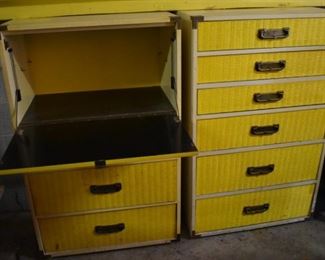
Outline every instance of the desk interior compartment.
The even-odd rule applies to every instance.
[[[62,17],[8,21],[2,28],[2,46],[3,66],[6,71],[5,82],[13,126],[17,130],[3,158],[0,168],[4,174],[23,172],[27,169],[57,165],[94,162],[138,157],[169,155],[178,157],[194,155],[196,148],[181,125],[180,46],[180,31],[177,25],[177,16],[170,13],[136,14]]]

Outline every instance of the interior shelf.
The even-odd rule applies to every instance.
[[[20,125],[22,127],[34,125],[55,124],[61,123],[111,119],[118,118],[123,118],[138,117],[154,115],[175,115],[176,113],[173,107],[165,95],[161,87],[141,87],[143,88],[119,89],[98,91],[67,93],[40,95],[35,96]]]

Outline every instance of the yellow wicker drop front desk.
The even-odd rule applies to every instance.
[[[184,174],[184,191],[183,202],[186,209],[187,221],[192,236],[203,236],[250,229],[299,221],[309,217],[313,211],[324,158],[325,111],[325,10],[320,8],[277,8],[269,9],[260,9],[195,11],[181,12],[182,28],[184,35],[184,93],[185,98],[183,110],[185,124],[199,150],[199,155],[191,159],[185,159],[186,168],[190,174]]]
[[[178,17],[174,13],[152,13],[102,15],[12,20],[2,25],[2,58],[5,82],[15,134],[1,162],[0,175],[24,173],[40,250],[46,254],[56,256],[166,243],[178,239],[180,234],[180,211],[181,157],[195,155],[196,149],[181,124],[181,36]]]
[[[14,19],[1,25],[1,59],[12,122],[16,132],[0,164],[0,175],[24,174],[40,250],[49,255],[57,256],[165,243],[179,238],[180,230],[181,168],[183,176],[185,216],[193,236],[215,234],[293,222],[305,219],[313,212],[324,155],[325,109],[325,61],[324,9],[310,8],[276,9],[257,9],[180,12],[180,16],[165,12],[129,14],[92,15],[46,18]],[[125,6],[109,9],[111,1],[93,2],[94,9],[89,8],[90,3],[72,3],[70,15],[125,10]],[[0,15],[3,19],[26,18],[25,6],[4,7],[7,3],[1,5]],[[46,5],[45,16],[68,14],[58,4]],[[36,4],[28,6],[30,17],[37,17],[40,9],[39,1],[31,1]],[[212,1],[195,1],[187,8],[208,7]],[[165,9],[175,3],[164,1],[155,10]],[[181,56],[184,61],[183,94],[181,86]],[[180,158],[195,156],[197,151],[191,139],[198,145],[199,156],[184,159],[182,167]],[[181,27],[183,31],[184,50],[181,52]],[[181,127],[183,118],[190,137]],[[236,7],[233,2],[226,6],[219,2],[219,7]],[[145,5],[143,0],[141,11],[151,11]],[[186,7],[187,1],[182,1],[177,7]],[[265,6],[258,1],[250,7]],[[239,7],[249,7],[245,2]]]

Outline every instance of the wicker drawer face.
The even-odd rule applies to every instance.
[[[325,103],[325,80],[319,81],[311,81],[287,83],[266,85],[248,86],[231,87],[208,89],[202,89],[198,90],[198,115],[225,112],[232,112],[250,110],[268,109],[273,108],[298,106],[305,105],[320,104]]]
[[[318,144],[316,145],[307,145],[295,147],[273,149],[267,150],[238,153],[213,156],[201,157],[197,157],[197,179],[196,194],[199,195],[245,189],[253,188],[300,181],[316,179],[323,145]]]
[[[302,52],[294,52],[272,53],[253,54],[235,55],[198,57],[198,83],[203,83],[222,82],[244,80],[251,80],[277,78],[321,75],[325,75],[325,51],[306,51]]]
[[[325,131],[325,109],[320,109],[316,110],[311,110],[291,112],[245,116],[225,118],[200,120],[197,121],[197,145],[199,150],[202,151],[231,148],[272,144],[308,140],[323,139]]]
[[[40,219],[39,224],[43,243],[46,253],[56,252],[83,249],[88,249],[104,247],[128,245],[127,244],[166,239],[167,240],[176,238],[176,205],[168,205],[170,206],[153,207],[138,209],[92,214],[77,216],[56,218]],[[96,226],[99,230],[95,231]]]
[[[118,208],[128,206],[143,205],[164,202],[173,202],[177,200],[177,160],[139,164],[124,166],[115,166],[99,169],[76,170],[68,172],[35,174],[28,177],[34,204],[36,215],[48,215],[69,212],[81,211],[110,208]]]
[[[308,216],[314,190],[314,185],[308,185],[290,188],[244,194],[232,196],[207,199],[197,200],[196,205],[196,233],[250,225],[295,218]]]
[[[248,20],[205,22],[200,22],[198,25],[198,51],[228,50],[229,49],[243,49],[264,48],[283,47],[304,46],[323,45],[325,41],[325,30],[319,29],[325,27],[325,18],[311,18],[309,19],[277,19],[255,20]],[[272,34],[279,38],[273,39],[267,39],[268,36],[272,38]],[[274,32],[269,32],[271,28]]]

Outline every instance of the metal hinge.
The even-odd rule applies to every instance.
[[[15,93],[16,97],[16,101],[19,102],[22,100],[21,90],[20,89],[16,89]]]
[[[176,39],[176,30],[174,30],[171,37],[171,41],[174,42]]]
[[[4,40],[4,44],[5,50],[6,50],[11,53],[13,50],[11,46],[10,48],[9,42],[6,40]]]
[[[10,59],[11,61],[13,74],[14,78],[15,88],[16,88],[15,93],[15,97],[17,102],[20,102],[22,99],[21,91],[18,86],[17,76],[16,73],[14,63],[14,59],[12,55],[13,50],[10,46],[8,41],[4,40],[4,45],[5,49],[9,52]]]
[[[194,238],[198,238],[203,237],[199,234],[196,234],[196,231],[193,230],[191,233],[191,237]]]
[[[176,80],[174,76],[171,76],[171,89],[175,90],[176,86]]]
[[[106,160],[96,160],[95,163],[95,167],[97,168],[101,168],[106,167]]]
[[[181,17],[179,16],[174,16],[170,17],[170,22],[174,23],[175,24],[175,28],[178,29],[180,29]]]
[[[192,23],[192,29],[196,29],[198,28],[198,24],[199,22],[203,22],[204,20],[204,16],[193,16],[191,17]]]

